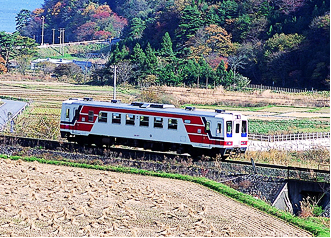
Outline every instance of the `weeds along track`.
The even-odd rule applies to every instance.
[[[123,166],[147,169],[151,169],[155,171],[183,173],[190,175],[207,177],[216,181],[222,181],[221,178],[228,175],[239,176],[250,174],[257,174],[265,176],[270,176],[303,180],[308,180],[312,181],[321,180],[328,182],[330,181],[330,170],[323,170],[297,167],[255,163],[253,158],[251,162],[235,161],[228,160],[220,162],[221,161],[203,160],[195,161],[187,155],[180,155],[169,152],[168,153],[143,150],[142,149],[122,148],[118,147],[100,148],[92,146],[88,147],[83,146],[73,143],[60,141],[8,136],[0,135],[0,144],[4,144],[10,146],[18,146],[35,148],[34,152],[29,154],[35,156],[45,156],[55,159],[82,161],[86,163],[119,165]],[[9,150],[7,154],[13,154]]]

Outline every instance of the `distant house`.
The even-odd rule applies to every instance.
[[[57,66],[61,64],[66,64],[73,63],[79,66],[83,71],[87,70],[86,71],[90,70],[92,66],[94,66],[98,68],[101,68],[105,66],[104,64],[95,64],[89,61],[80,61],[74,60],[56,59],[52,59],[48,58],[46,59],[38,59],[31,61],[31,69],[33,70],[37,68],[37,66],[36,65],[41,62],[45,62],[46,61],[55,64]]]

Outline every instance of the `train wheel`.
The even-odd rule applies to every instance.
[[[191,156],[193,160],[200,160],[203,155],[203,154],[201,149],[193,148],[192,148],[189,153],[190,153]]]

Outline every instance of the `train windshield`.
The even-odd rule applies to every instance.
[[[227,137],[232,137],[232,121],[227,121],[226,124],[226,129]]]

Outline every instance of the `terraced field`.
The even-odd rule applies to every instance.
[[[45,236],[142,236],[146,237],[169,236],[214,236],[221,237],[228,236],[239,237],[292,236],[307,237],[311,234],[265,213],[242,204],[199,185],[188,182],[159,178],[99,171],[85,169],[42,164],[35,162],[12,161],[8,159],[0,159],[0,236],[36,237]]]

